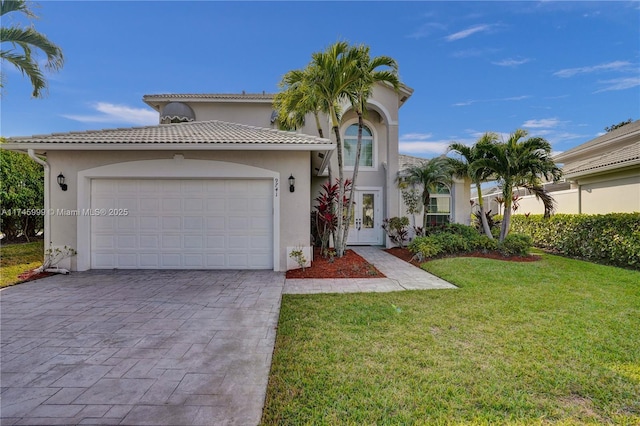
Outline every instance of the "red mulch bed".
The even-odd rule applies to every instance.
[[[21,280],[20,283],[31,281],[47,277],[54,275],[54,273],[48,272],[35,272],[35,270],[31,270],[20,274],[18,277]]]
[[[332,262],[322,257],[319,248],[314,248],[314,259],[311,267],[287,271],[286,276],[287,279],[313,278],[383,278],[386,276],[360,256],[351,250],[346,250],[345,255],[341,258],[335,257]]]
[[[430,260],[446,257],[475,257],[514,262],[532,262],[540,260],[542,258],[536,255],[522,256],[504,256],[499,252],[495,251],[483,252],[477,251],[479,252],[472,252],[455,255],[441,256],[423,261],[423,263]],[[420,267],[420,263],[416,260],[412,260],[413,254],[407,248],[393,247],[395,248],[385,249],[385,251],[395,256],[412,264],[417,267]]]

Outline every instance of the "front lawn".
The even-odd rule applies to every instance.
[[[42,265],[44,248],[42,240],[36,242],[17,244],[0,244],[0,288],[19,282],[18,275],[22,273],[38,267]]]
[[[550,424],[640,424],[640,272],[594,264],[545,254],[540,262],[519,263],[477,258],[446,258],[425,263],[424,268],[462,288],[458,289],[366,294],[316,295],[284,295],[276,344],[262,424]]]

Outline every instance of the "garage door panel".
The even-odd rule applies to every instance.
[[[128,253],[130,254],[121,254],[117,255],[118,264],[119,264],[121,268],[136,268],[136,267],[138,263],[138,259],[137,255],[133,253]]]
[[[134,232],[137,228],[136,218],[132,216],[117,216],[116,219],[116,231]]]
[[[184,248],[187,249],[193,249],[195,248],[200,249],[204,248],[203,240],[203,236],[184,236]]]
[[[139,260],[139,264],[141,268],[153,268],[157,269],[160,262],[160,258],[158,253],[142,253],[138,255]]]
[[[104,216],[91,218],[91,254],[92,268],[139,268],[156,269],[160,268],[179,269],[197,268],[218,269],[273,268],[273,201],[271,180],[165,180],[102,179],[92,181],[91,208],[127,208],[130,215],[117,217]]]
[[[160,246],[159,241],[159,236],[155,235],[141,235],[139,239],[139,247],[142,249],[159,249]]]
[[[132,249],[137,249],[138,245],[137,243],[138,239],[136,235],[118,235],[116,238],[116,248],[121,250]]]
[[[151,232],[160,230],[160,217],[144,216],[139,216],[139,229],[143,231],[147,231]]]
[[[179,268],[183,266],[182,261],[182,257],[181,253],[174,252],[176,253],[161,253],[161,267],[170,269]]]

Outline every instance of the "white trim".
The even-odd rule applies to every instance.
[[[391,119],[391,115],[387,108],[381,103],[377,101],[374,99],[369,99],[368,98],[367,103],[374,106],[377,112],[382,113],[383,116],[387,125],[398,125],[398,121],[393,120]]]
[[[372,166],[363,166],[361,163],[359,166],[359,171],[378,171],[378,152],[379,140],[378,133],[372,123],[367,120],[363,120],[364,125],[371,131],[372,135]],[[358,125],[358,119],[354,118],[347,121],[342,124],[341,128],[341,132],[343,151],[343,159],[344,157],[344,149],[346,137],[345,136],[346,130],[352,125]],[[354,166],[350,166],[344,165],[344,171],[353,171]]]
[[[172,159],[168,159],[133,161],[117,163],[79,171],[77,175],[77,210],[82,211],[91,207],[91,185],[92,179],[110,178],[152,178],[173,179],[216,178],[231,179],[235,178],[252,179],[272,179],[274,183],[273,200],[273,262],[275,271],[280,271],[280,174],[271,170],[235,163],[205,160],[184,159],[177,156]],[[77,220],[77,271],[84,271],[90,269],[91,247],[90,215],[78,215]]]

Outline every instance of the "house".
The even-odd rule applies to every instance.
[[[161,94],[144,96],[143,101],[159,112],[159,124],[154,126],[65,133],[9,138],[1,148],[24,152],[45,166],[45,234],[54,247],[72,246],[78,253],[66,266],[73,270],[106,269],[262,269],[284,270],[292,266],[288,254],[295,247],[310,253],[310,217],[313,201],[322,183],[326,181],[329,161],[337,171],[335,145],[331,140],[318,137],[313,121],[297,132],[278,131],[272,104],[273,94]],[[387,243],[381,227],[383,218],[400,215],[401,198],[395,181],[399,167],[398,138],[398,111],[414,90],[404,86],[397,92],[388,86],[378,83],[374,88],[366,116],[359,178],[354,192],[356,205],[348,244],[383,245]],[[350,148],[356,144],[357,116],[348,106],[343,112],[341,130],[345,147],[345,174],[349,177],[354,161]],[[329,124],[325,119],[324,135],[330,135]]]
[[[637,120],[557,155],[553,159],[562,165],[563,173],[563,180],[556,183],[545,183],[545,187],[556,200],[556,213],[582,214],[595,214],[640,212],[640,120]],[[543,205],[532,195],[527,194],[525,190],[520,190],[517,214],[533,213],[538,214],[544,213]],[[485,194],[490,200],[491,206],[495,207],[495,197]]]

